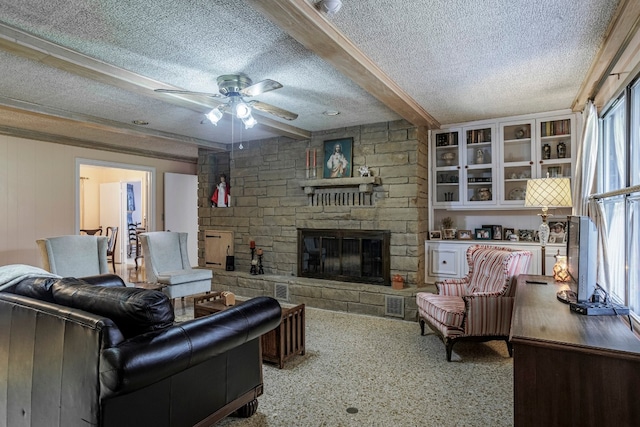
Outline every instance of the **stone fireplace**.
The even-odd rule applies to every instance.
[[[362,230],[310,229],[298,229],[298,276],[339,281],[367,283],[379,285],[389,285],[390,270],[389,253],[390,231]]]
[[[335,281],[355,288],[363,286],[375,293],[392,289],[386,286],[368,286],[372,283],[389,286],[392,275],[402,275],[407,287],[424,286],[424,242],[428,233],[428,156],[427,131],[400,120],[312,133],[311,139],[303,141],[282,137],[246,142],[242,151],[237,147],[232,151],[218,152],[202,149],[198,160],[199,180],[199,263],[205,268],[205,233],[210,230],[233,231],[234,241],[235,272],[249,272],[251,265],[250,240],[264,252],[263,260],[265,276],[272,275],[323,288],[330,288]],[[373,177],[322,178],[308,179],[305,162],[307,149],[317,149],[320,158],[326,140],[353,137],[352,163],[354,172],[364,164],[372,171]],[[231,208],[212,208],[210,198],[220,172],[228,174],[231,184]],[[322,251],[314,253],[310,243],[307,249],[298,234],[302,229],[310,232],[330,230],[337,232],[354,232],[349,236],[338,234],[310,237]],[[247,281],[247,287],[260,286],[254,281]],[[322,278],[319,273],[331,275],[331,279]]]

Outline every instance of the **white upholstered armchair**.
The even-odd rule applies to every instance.
[[[423,336],[425,323],[440,336],[445,344],[447,361],[451,361],[452,348],[457,341],[465,339],[478,341],[503,340],[507,343],[509,354],[513,355],[509,337],[515,290],[515,283],[518,275],[526,273],[532,256],[532,252],[485,245],[475,245],[468,248],[466,255],[469,268],[468,275],[460,279],[449,279],[436,283],[438,294],[421,292],[416,295],[421,332]]]
[[[211,291],[212,270],[207,269],[196,269],[192,268],[188,258],[187,241],[188,234],[181,232],[158,231],[141,233],[140,238],[143,250],[147,281],[164,285],[163,292],[172,299]]]
[[[108,237],[93,235],[66,235],[55,237],[45,238],[36,240],[41,254],[44,269],[54,274],[64,277],[84,277],[110,273],[107,259]]]

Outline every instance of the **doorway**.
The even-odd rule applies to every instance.
[[[75,221],[77,234],[83,229],[102,228],[102,235],[106,235],[106,227],[118,227],[118,236],[114,250],[115,263],[120,264],[134,264],[136,253],[128,250],[130,243],[128,228],[130,222],[141,228],[151,231],[155,230],[155,168],[143,166],[93,160],[89,159],[76,159],[76,216]]]

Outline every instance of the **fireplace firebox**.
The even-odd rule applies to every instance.
[[[298,276],[331,280],[368,283],[382,285],[390,285],[390,264],[389,253],[390,231],[368,230],[298,229]]]

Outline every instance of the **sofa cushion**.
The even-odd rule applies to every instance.
[[[128,338],[148,332],[166,328],[172,325],[174,321],[173,308],[168,297],[163,292],[138,288],[122,287],[108,287],[77,283],[67,283],[61,280],[52,286],[53,297],[56,303],[101,315],[111,319],[120,329],[124,337]]]
[[[421,292],[416,295],[416,301],[418,306],[427,314],[440,323],[450,327],[462,329],[465,316],[465,304],[463,298],[458,296],[454,296],[438,295],[425,292]]]

